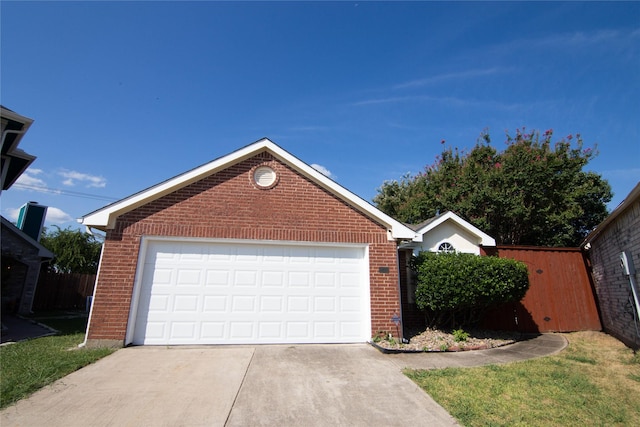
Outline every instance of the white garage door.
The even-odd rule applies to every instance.
[[[143,255],[142,274],[136,285],[137,303],[132,315],[135,319],[130,341],[136,344],[158,345],[167,344],[243,344],[266,343],[330,343],[363,342],[371,337],[370,319],[368,261],[365,247],[341,246],[306,246],[291,244],[256,244],[220,242],[148,240]]]

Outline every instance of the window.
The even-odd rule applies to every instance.
[[[455,252],[455,247],[454,249],[453,245],[448,242],[444,242],[439,245],[438,250],[440,252],[451,253]]]

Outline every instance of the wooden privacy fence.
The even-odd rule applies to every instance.
[[[525,332],[565,332],[585,330],[598,330],[602,329],[594,291],[583,253],[579,248],[555,248],[520,246],[499,246],[495,247],[482,247],[483,255],[492,255],[519,260],[528,265],[530,288],[522,301],[505,305],[490,313],[484,321],[484,326],[491,329],[510,330]]]
[[[93,294],[96,278],[96,274],[61,273],[41,272],[36,290],[33,306],[33,310],[86,309],[87,297],[94,295]]]

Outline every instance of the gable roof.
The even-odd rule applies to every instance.
[[[480,244],[484,246],[496,246],[495,239],[480,230],[451,211],[446,212],[435,216],[419,224],[411,226],[416,232],[422,236],[437,227],[441,224],[449,220],[455,223],[460,227],[476,237],[480,240]]]
[[[101,230],[112,229],[115,225],[117,218],[121,215],[164,196],[242,161],[252,157],[261,152],[266,151],[318,185],[331,193],[368,217],[386,226],[390,239],[420,240],[421,236],[416,234],[414,230],[387,215],[369,203],[286,151],[267,138],[264,138],[231,153],[127,197],[88,214],[77,220],[83,225]]]

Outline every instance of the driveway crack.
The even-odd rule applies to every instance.
[[[256,351],[255,347],[252,352],[251,357],[248,364],[242,379],[240,386],[237,391],[235,396],[234,397],[231,407],[225,421],[224,426],[226,427],[228,424],[232,413],[239,395],[244,386],[244,384],[248,374],[248,372],[251,368],[252,362]]]

